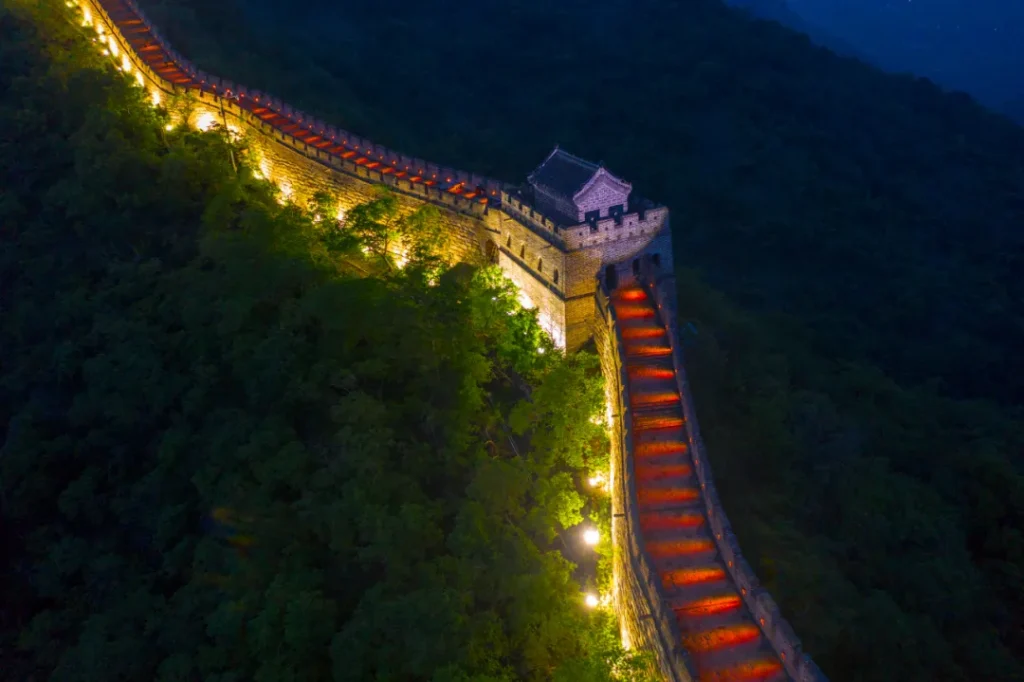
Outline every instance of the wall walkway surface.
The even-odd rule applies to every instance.
[[[638,261],[633,272],[616,272],[622,284],[610,290],[603,281],[599,293],[596,337],[609,384],[609,397],[616,419],[613,526],[621,560],[617,561],[617,596],[627,632],[644,646],[658,652],[659,665],[666,679],[707,682],[764,681],[824,682],[826,678],[801,648],[801,643],[744,559],[719,500],[700,433],[682,359],[682,350],[675,327],[675,277],[646,258]]]
[[[216,124],[246,135],[262,175],[279,186],[286,198],[302,202],[321,190],[331,193],[345,210],[372,198],[374,185],[388,185],[409,210],[425,202],[440,206],[453,243],[452,255],[460,260],[497,262],[522,292],[525,304],[538,306],[541,323],[557,342],[572,351],[594,335],[601,359],[613,421],[612,470],[615,601],[627,644],[653,652],[662,677],[673,682],[713,682],[790,679],[796,682],[824,682],[824,676],[802,651],[798,640],[743,558],[716,493],[686,380],[675,326],[675,290],[667,209],[651,205],[618,219],[561,228],[505,190],[498,181],[405,156],[318,120],[273,97],[204,73],[173,50],[131,0],[77,0],[84,24],[97,30],[97,42],[160,103],[174,104],[180,117],[203,130]],[[624,285],[607,287],[603,276],[607,266]]]

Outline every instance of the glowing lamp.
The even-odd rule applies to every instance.
[[[538,354],[543,354],[545,353],[545,349],[542,347],[538,347],[537,350]]]
[[[584,599],[585,605],[589,608],[595,608],[600,604],[598,597],[591,593],[586,594]]]
[[[168,124],[164,126],[166,131],[170,131],[173,130],[173,126],[172,124]]]
[[[583,535],[583,540],[586,545],[591,546],[596,546],[600,539],[600,532],[595,528],[589,528],[584,530]]]

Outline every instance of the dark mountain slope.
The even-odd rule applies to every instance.
[[[866,54],[856,48],[848,42],[832,34],[812,22],[808,21],[792,10],[786,0],[723,0],[729,6],[748,12],[754,17],[766,20],[776,21],[784,26],[807,35],[817,44],[830,49],[840,55],[858,58],[866,63],[874,63]]]

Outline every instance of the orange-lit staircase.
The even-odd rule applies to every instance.
[[[684,415],[667,334],[646,291],[638,286],[621,287],[612,294],[612,303],[619,324],[628,379],[633,432],[634,478],[643,543],[660,577],[669,608],[676,614],[684,648],[688,653],[701,682],[779,682],[787,679],[783,666],[744,605],[707,530],[704,506],[686,443]]]

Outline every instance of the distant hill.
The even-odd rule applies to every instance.
[[[876,64],[867,55],[846,41],[832,34],[811,22],[804,19],[790,8],[786,0],[723,0],[728,6],[746,11],[757,18],[775,21],[787,27],[805,34],[815,43],[841,55],[856,58],[867,63]]]

